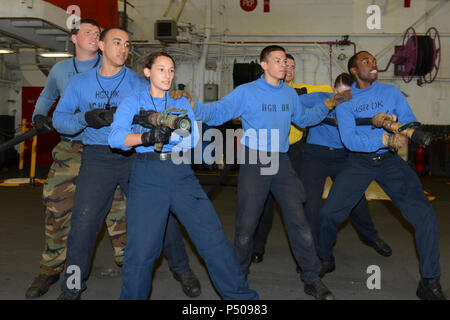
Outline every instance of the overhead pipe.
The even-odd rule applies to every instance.
[[[186,1],[187,0],[182,0],[173,19],[177,22],[178,22],[180,16],[184,8]]]
[[[170,0],[169,4],[168,5],[168,6],[163,14],[163,17],[166,17],[168,14],[170,10],[173,3],[173,0]]]
[[[197,71],[200,73],[200,84],[204,84],[204,73],[206,62],[206,58],[209,45],[238,46],[256,46],[272,44],[302,45],[314,45],[321,49],[325,54],[329,56],[330,64],[330,85],[333,86],[332,71],[332,63],[333,59],[332,52],[332,46],[337,46],[352,45],[354,54],[356,53],[356,43],[353,42],[346,39],[339,41],[266,41],[209,41],[211,33],[211,0],[208,0],[206,4],[206,10],[205,41],[200,42],[190,41],[177,41],[177,44],[198,44],[203,45],[202,55],[199,62],[200,70]],[[320,45],[322,44],[329,45],[329,51],[327,54]],[[203,85],[199,90],[199,99],[203,100]],[[341,65],[335,60],[334,61],[343,72],[345,72]]]
[[[329,50],[328,55],[329,55],[330,71],[330,86],[334,86],[333,85],[332,64],[333,60],[342,71],[346,72],[344,68],[333,58],[332,51],[333,44],[335,46],[352,45],[353,47],[354,55],[356,52],[356,45],[353,41],[344,40],[342,41],[321,41],[317,42],[299,41],[284,41],[278,42],[256,41],[226,41],[214,43],[212,44],[226,44],[237,45],[239,46],[244,44],[247,45],[273,44],[288,44],[290,45],[295,44],[299,44],[316,45],[320,50],[324,51],[320,45],[325,44],[329,46]],[[326,54],[328,53],[323,52]]]
[[[202,43],[203,45],[202,51],[199,62],[199,71],[198,69],[199,80],[201,80],[196,83],[200,86],[198,91],[199,93],[199,101],[202,102],[204,101],[204,92],[205,74],[207,58],[209,45],[208,44],[211,34],[211,25],[212,9],[211,11],[212,5],[212,0],[207,0],[205,3],[205,41]]]

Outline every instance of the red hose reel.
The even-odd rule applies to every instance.
[[[432,27],[428,29],[424,35],[417,35],[414,28],[410,27],[406,31],[403,37],[402,45],[394,47],[394,54],[390,59],[388,64],[385,69],[378,71],[381,72],[386,72],[392,62],[395,66],[394,71],[394,75],[401,76],[406,83],[410,82],[414,76],[418,77],[418,83],[430,83],[434,81],[437,75],[440,66],[441,50],[440,38],[439,33],[436,28]]]

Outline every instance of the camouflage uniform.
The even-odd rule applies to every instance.
[[[42,274],[51,275],[57,274],[63,271],[66,258],[67,245],[67,241],[70,229],[70,223],[74,201],[76,180],[81,164],[81,157],[83,146],[81,142],[64,139],[52,150],[53,160],[54,160],[43,188],[43,202],[46,207],[45,214],[45,247],[40,264]],[[114,251],[115,260],[118,265],[122,264],[126,240],[126,220],[125,213],[126,203],[125,196],[118,186],[117,187],[111,209],[106,218],[107,230],[111,240]]]

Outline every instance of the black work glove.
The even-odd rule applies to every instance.
[[[143,133],[141,138],[142,142],[142,145],[146,147],[154,145],[156,143],[160,143],[165,144],[169,143],[171,132],[172,134],[172,129],[166,126],[155,126],[153,129],[147,132]]]
[[[98,129],[104,126],[108,126],[112,123],[112,119],[110,123],[106,117],[106,113],[111,111],[110,110],[102,109],[94,109],[89,111],[85,112],[85,119],[89,127],[94,127],[92,128]]]
[[[100,118],[101,118],[107,122],[109,126],[113,121],[114,119],[114,113],[116,112],[117,108],[118,107],[113,107],[109,109],[104,109],[104,112],[99,114]]]
[[[52,131],[53,131],[52,120],[47,116],[37,114],[33,119],[34,123],[34,126],[38,134],[46,134]]]
[[[156,111],[150,110],[140,110],[140,111],[137,117],[138,119],[137,123],[142,126],[146,128],[150,128],[151,129],[155,127],[149,120],[149,116],[154,113],[156,113]]]

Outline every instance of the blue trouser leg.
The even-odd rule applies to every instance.
[[[424,194],[422,184],[414,171],[410,168],[408,164],[397,155],[382,161],[382,167],[378,168],[376,180],[398,208],[402,214],[414,227],[415,237],[420,260],[420,270],[424,278],[434,278],[440,276],[439,251],[439,241],[437,224],[435,214],[432,205]]]
[[[238,203],[236,215],[236,225],[234,243],[234,248],[237,259],[245,275],[249,274],[249,268],[253,246],[255,231],[259,221],[263,207],[269,193],[272,176],[264,176],[260,174],[260,166],[256,164],[240,164],[237,189]]]
[[[322,259],[328,258],[332,255],[333,249],[333,245],[337,237],[337,228],[349,215],[351,211],[361,198],[371,181],[375,178],[375,174],[371,168],[368,161],[364,162],[356,162],[349,158],[341,173],[337,177],[331,188],[326,202],[320,211],[320,225],[318,255]]]
[[[274,199],[272,194],[270,193],[267,198],[264,207],[260,220],[257,227],[255,235],[254,240],[253,252],[258,253],[264,254],[265,250],[265,247],[269,233],[273,223],[274,209]],[[299,141],[289,146],[288,156],[291,162],[291,164],[297,175],[300,176],[302,160],[301,162],[301,158],[302,148],[304,143]]]
[[[254,299],[258,299],[258,294],[254,291],[249,289],[243,273],[237,261],[232,247],[229,241],[223,232],[221,223],[212,204],[195,177],[192,173],[190,178],[183,179],[172,189],[171,202],[171,210],[175,213],[186,229],[191,239],[205,262],[214,285],[221,295],[223,299],[236,299],[241,300]],[[188,166],[184,168],[180,167],[180,171],[192,172]]]
[[[306,201],[304,205],[304,209],[305,215],[309,223],[313,237],[317,246],[320,227],[319,211],[322,205],[322,196],[326,178],[329,174],[328,164],[324,163],[324,159],[313,150],[310,145],[306,144],[303,151],[302,158],[302,163],[300,175],[301,182],[302,182],[305,189],[306,197]]]
[[[163,244],[163,252],[166,257],[168,261],[169,266],[172,271],[178,274],[182,274],[190,270],[189,261],[184,243],[181,232],[180,225],[175,216],[171,213],[168,218],[165,236]]]
[[[262,214],[259,221],[257,228],[255,232],[253,250],[254,253],[265,254],[265,246],[267,241],[268,235],[271,229],[273,221],[274,213],[274,209],[275,201],[271,193],[269,193],[265,202]]]
[[[160,255],[163,244],[164,234],[166,227],[169,213],[170,199],[168,188],[159,188],[156,186],[152,188],[147,187],[150,182],[152,177],[145,171],[150,171],[153,161],[141,160],[136,159],[130,174],[130,189],[127,202],[127,243],[123,262],[121,299],[147,299],[149,295],[152,281],[152,270],[155,262]]]
[[[65,280],[61,285],[62,290],[75,293],[86,289],[86,281],[90,267],[96,239],[101,229],[104,219],[110,208],[116,187],[119,183],[121,187],[125,192],[129,189],[127,184],[129,168],[132,159],[116,154],[86,146],[83,151],[82,158],[82,162],[76,183],[77,185],[73,210],[71,221],[71,228],[68,238],[67,255],[65,275]],[[80,289],[68,287],[67,279],[73,274],[67,271],[69,266],[79,266],[81,274],[81,285]]]
[[[229,242],[223,232],[219,221],[212,205],[188,166],[184,165],[175,165],[170,161],[158,161],[136,160],[130,178],[130,191],[127,210],[127,219],[129,235],[125,252],[121,299],[146,299],[150,291],[151,283],[151,275],[154,263],[160,254],[169,208],[185,226],[190,236],[206,263],[212,279],[217,289],[224,299],[258,299],[257,293],[249,289]]]
[[[350,218],[354,225],[357,231],[359,236],[362,241],[371,242],[376,241],[379,237],[378,233],[376,230],[372,219],[370,215],[368,206],[368,202],[364,194],[359,202],[355,206],[352,210],[350,214]]]
[[[320,262],[317,256],[314,242],[311,231],[303,210],[303,203],[305,199],[305,192],[302,184],[291,165],[289,158],[284,154],[280,154],[280,166],[279,171],[274,177],[271,184],[271,191],[281,208],[284,222],[288,235],[292,250],[298,264],[302,269],[301,277],[304,282],[308,284],[312,283],[319,279],[318,275],[320,270]]]
[[[294,170],[298,177],[300,177],[301,169],[302,164],[303,164],[302,160],[302,156],[303,150],[305,143],[301,141],[299,141],[289,146],[288,156],[291,162],[291,164]]]
[[[348,158],[346,150],[329,150],[324,147],[309,144],[305,144],[303,148],[302,169],[300,177],[305,187],[307,198],[305,205],[305,214],[307,218],[317,245],[320,228],[320,209],[322,205],[322,198],[323,190],[327,176],[330,176],[334,183],[335,179],[342,171]],[[368,209],[368,204],[364,196],[360,200],[355,206],[350,213],[350,217],[356,228],[360,237],[364,241],[374,241],[378,239],[378,234],[375,228]]]

